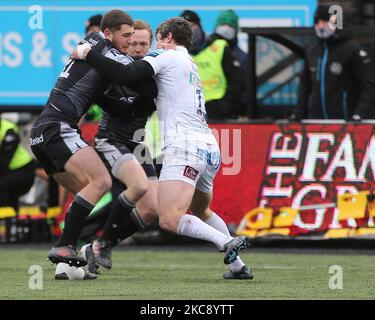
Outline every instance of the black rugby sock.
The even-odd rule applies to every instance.
[[[105,227],[101,240],[110,241],[112,247],[114,247],[123,240],[138,231],[144,228],[144,223],[140,217],[138,212],[132,203],[128,200],[124,194],[121,194],[118,198],[114,205],[109,219]]]
[[[75,246],[79,238],[82,229],[86,219],[94,207],[94,205],[88,201],[78,194],[77,194],[71,206],[68,211],[67,215],[65,219],[65,224],[63,232],[56,245],[57,247],[70,245]]]

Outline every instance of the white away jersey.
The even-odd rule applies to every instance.
[[[188,53],[187,49],[178,45],[175,50],[158,50],[150,53],[143,59],[152,65],[155,74],[154,78],[158,89],[158,96],[156,100],[157,111],[159,119],[163,148],[177,141],[195,140],[213,144],[217,142],[208,126],[205,118],[206,114],[204,94],[201,85],[196,64]]]

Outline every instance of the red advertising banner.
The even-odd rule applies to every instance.
[[[222,160],[221,168],[215,179],[213,203],[211,207],[229,224],[239,225],[237,233],[254,237],[263,236],[305,236],[323,238],[360,237],[375,236],[375,197],[372,192],[375,188],[375,132],[373,124],[326,124],[319,124],[214,124],[210,125],[220,145]],[[87,140],[91,141],[96,131],[97,125],[83,125],[82,132]]]
[[[328,238],[355,236],[367,236],[375,233],[372,207],[375,171],[375,138],[373,125],[369,124],[247,124],[225,125],[211,125],[219,141],[222,154],[222,166],[216,178],[212,208],[228,223],[241,224],[238,233],[256,236],[282,235],[286,236],[307,235]]]

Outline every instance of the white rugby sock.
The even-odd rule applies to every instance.
[[[209,218],[204,221],[207,224],[219,231],[225,234],[230,236],[230,233],[226,224],[221,217],[216,214],[213,211]],[[244,263],[238,255],[236,259],[233,263],[230,264],[230,269],[233,271],[240,271],[245,264]]]
[[[199,239],[208,241],[213,243],[221,250],[223,249],[224,245],[232,239],[232,237],[221,232],[210,226],[197,217],[189,214],[185,214],[180,220],[177,230],[177,234],[191,237]]]

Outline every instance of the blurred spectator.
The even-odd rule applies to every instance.
[[[242,93],[239,111],[240,115],[246,115],[246,108],[247,100],[245,80],[246,78],[246,72],[248,65],[247,55],[238,45],[239,19],[237,15],[233,10],[229,9],[221,12],[218,17],[216,22],[215,29],[215,33],[222,36],[223,38],[227,40],[230,48],[237,61],[240,63],[242,73],[240,78],[242,82],[241,93]]]
[[[59,188],[57,183],[52,177],[48,176],[43,168],[37,163],[36,165],[35,174],[36,175],[32,186],[26,194],[19,198],[18,203],[20,207],[25,206],[39,207],[44,213],[48,208],[54,207],[63,206],[64,202],[59,203]]]
[[[205,48],[206,44],[206,35],[201,25],[200,16],[199,18],[198,14],[194,12],[189,10],[186,10],[181,13],[181,17],[185,18],[190,24],[193,33],[192,40],[192,45],[189,52],[191,55],[195,55],[202,51]]]
[[[18,210],[18,198],[29,191],[33,183],[35,175],[34,171],[35,165],[30,154],[28,152],[20,143],[19,128],[15,123],[0,118],[0,206],[11,206]]]
[[[190,22],[193,30],[193,41],[191,53],[198,67],[200,77],[205,95],[206,107],[207,115],[209,119],[222,120],[229,118],[233,118],[238,115],[241,101],[241,95],[243,92],[243,85],[241,77],[241,70],[239,61],[236,60],[229,46],[228,40],[220,34],[216,33],[217,29],[215,27],[215,33],[208,39],[204,41],[204,32],[201,26],[199,15],[192,11],[186,10],[180,15]]]
[[[152,30],[148,23],[142,20],[134,20],[134,33],[132,39],[133,39],[130,45],[128,50],[128,54],[134,59],[141,59],[147,54],[151,47],[152,41]]]
[[[215,29],[215,33],[221,36],[228,41],[229,46],[236,59],[239,61],[242,67],[244,66],[247,60],[247,55],[238,45],[239,19],[237,15],[233,10],[229,9],[221,12],[218,17],[216,21]]]
[[[86,19],[86,24],[85,33],[86,35],[92,32],[99,32],[100,30],[100,25],[102,17],[101,13],[96,15],[92,16],[87,20]]]
[[[357,42],[350,38],[349,27],[344,23],[344,28],[340,30],[335,28],[337,17],[329,13],[329,6],[320,5],[315,12],[314,21],[316,35],[319,39],[318,43],[307,50],[304,71],[300,83],[298,108],[292,114],[292,120],[304,118],[317,119],[332,119],[359,120],[363,118],[372,118],[374,114],[375,94],[375,81],[371,78],[370,58],[366,50],[361,47]]]

